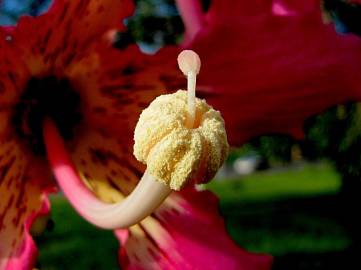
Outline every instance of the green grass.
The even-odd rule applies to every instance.
[[[341,251],[348,247],[350,241],[342,227],[338,222],[332,219],[320,217],[303,213],[292,212],[284,213],[256,214],[252,217],[245,215],[231,215],[222,209],[226,220],[227,227],[230,234],[237,243],[248,250],[255,252],[265,252],[277,256],[282,256],[291,253],[320,253],[337,251]],[[274,218],[264,222],[266,216]],[[263,216],[263,221],[257,220]]]
[[[217,180],[206,186],[220,197],[220,210],[225,219],[227,228],[233,239],[240,245],[251,251],[260,252],[265,252],[275,255],[283,262],[283,258],[287,258],[288,254],[324,254],[342,251],[349,246],[350,240],[340,222],[340,218],[337,213],[338,203],[336,194],[340,186],[340,180],[338,176],[329,164],[307,164],[300,167],[270,172],[260,172],[237,179]],[[100,230],[88,224],[78,216],[61,196],[55,196],[51,198],[53,210],[52,217],[56,224],[53,232],[46,232],[36,239],[40,249],[40,256],[39,260],[42,270],[63,269],[117,269],[116,253],[119,245],[111,232]],[[315,262],[317,267],[313,268],[307,265],[302,268],[297,268],[297,263],[292,260],[285,268],[279,267],[274,269],[331,269],[330,267],[319,268],[330,257]],[[306,259],[302,257],[303,264]]]
[[[84,220],[76,213],[65,199],[61,196],[52,196],[51,200],[52,204],[52,218],[55,222],[54,228],[51,232],[47,231],[36,239],[40,252],[39,261],[41,270],[86,269],[119,269],[117,261],[118,242],[111,231],[107,231],[99,229],[91,225]]]
[[[316,195],[333,194],[339,190],[341,182],[339,176],[328,163],[322,163],[318,164],[307,164],[299,167],[291,168],[285,170],[257,172],[250,175],[245,176],[241,178],[217,180],[211,182],[207,187],[219,196],[223,201],[244,202],[251,202],[266,201],[276,199],[278,200],[283,199],[299,197],[307,197]]]
[[[256,252],[265,252],[280,256],[290,253],[305,252],[317,253],[344,250],[351,242],[337,219],[327,207],[328,203],[334,204],[334,196],[338,191],[341,184],[339,176],[328,163],[308,164],[298,167],[275,171],[258,172],[238,179],[219,180],[208,184],[208,188],[218,195],[221,201],[221,212],[225,218],[228,231],[236,242],[249,250]]]

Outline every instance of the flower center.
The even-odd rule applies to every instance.
[[[51,118],[56,124],[63,139],[68,140],[73,137],[73,129],[81,121],[80,104],[80,96],[73,88],[69,80],[52,76],[40,78],[34,77],[29,80],[23,93],[18,103],[15,108],[15,112],[12,120],[17,134],[21,138],[25,140],[35,154],[40,155],[45,154],[45,149],[42,134],[44,118]]]

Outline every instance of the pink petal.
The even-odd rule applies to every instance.
[[[193,39],[196,34],[200,31],[202,27],[204,22],[204,18],[202,9],[200,1],[196,0],[177,0],[176,3],[177,3],[177,7],[183,19],[184,24],[186,29],[185,34],[184,41],[185,43],[189,40]]]
[[[301,15],[307,12],[311,12],[316,9],[321,7],[319,1],[309,0],[304,1],[282,0],[273,0],[272,9],[274,15],[283,16],[290,16]]]
[[[5,269],[8,270],[19,270],[24,269],[24,270],[32,268],[35,264],[38,253],[35,242],[33,241],[32,237],[29,233],[31,226],[35,219],[41,216],[46,215],[50,212],[50,204],[49,199],[45,198],[42,205],[38,212],[34,213],[27,218],[24,225],[25,229],[24,235],[25,234],[23,242],[18,250],[13,253],[9,259]]]
[[[256,270],[270,269],[272,262],[271,256],[251,254],[236,246],[227,234],[223,221],[218,214],[218,199],[208,191],[200,192],[190,189],[172,195],[156,212],[153,216],[134,226],[127,232],[119,230],[115,233],[123,245],[119,252],[121,265],[129,269],[223,269]]]

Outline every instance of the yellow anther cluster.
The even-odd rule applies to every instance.
[[[187,127],[187,91],[180,90],[173,94],[163,95],[156,98],[141,114],[135,130],[134,139],[134,155],[140,161],[147,164],[147,169],[149,173],[159,180],[168,185],[171,189],[180,190],[189,180],[193,180],[198,183],[202,183],[211,180],[217,171],[223,163],[228,153],[229,147],[223,119],[218,111],[209,106],[204,100],[196,98],[196,115],[193,127]]]

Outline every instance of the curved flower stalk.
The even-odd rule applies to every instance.
[[[0,27],[0,116],[1,152],[0,167],[0,269],[31,269],[36,255],[36,248],[29,234],[29,228],[36,217],[47,213],[50,209],[45,194],[55,187],[51,177],[51,169],[56,171],[58,167],[51,168],[46,161],[43,131],[43,123],[48,117],[52,119],[65,143],[63,150],[69,155],[83,183],[79,188],[90,190],[98,203],[118,203],[131,193],[144,172],[144,167],[132,157],[132,134],[140,111],[152,100],[167,89],[174,91],[181,80],[175,63],[168,62],[175,58],[178,49],[168,49],[155,56],[142,55],[134,44],[120,51],[112,48],[108,38],[115,30],[122,31],[125,27],[119,23],[133,12],[131,1],[96,0],[80,1],[56,0],[47,13],[35,18],[23,16],[15,27]],[[239,269],[270,269],[271,257],[247,253],[235,245],[228,236],[221,220],[216,214],[216,202],[208,192],[197,192],[191,188],[184,192],[173,194],[155,214],[125,231],[117,230],[116,235],[124,243],[119,262],[131,268],[159,268],[163,265],[173,269],[186,269],[220,267]],[[205,226],[213,236],[212,240],[203,233]],[[185,232],[186,224],[193,224]],[[215,260],[210,262],[209,255]]]
[[[143,175],[139,183],[127,198],[126,198],[119,203],[107,204],[100,201],[93,195],[91,191],[86,189],[85,185],[78,175],[77,171],[68,155],[63,141],[54,123],[49,119],[44,119],[44,139],[47,151],[47,154],[55,175],[62,190],[77,211],[91,223],[100,227],[108,229],[126,228],[136,224],[151,214],[166,198],[171,193],[171,189],[167,186],[157,181],[153,176],[146,172]]]

